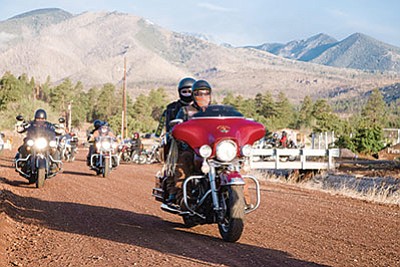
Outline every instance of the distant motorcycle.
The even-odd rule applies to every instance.
[[[155,143],[149,151],[146,151],[146,149],[143,153],[146,159],[145,163],[150,164],[157,163],[161,163],[162,161],[160,150],[161,145],[158,141],[157,143]]]
[[[132,156],[131,158],[132,152],[132,140],[128,139],[124,139],[118,146],[118,154],[120,161],[121,162],[125,163],[129,163],[132,162]]]
[[[29,183],[35,183],[37,188],[40,188],[44,186],[45,180],[56,175],[61,170],[62,164],[61,160],[56,159],[51,155],[54,155],[57,149],[57,143],[54,132],[44,127],[37,127],[32,122],[29,127],[27,126],[31,123],[23,122],[21,123],[28,128],[27,132],[27,136],[24,140],[24,144],[20,148],[15,158],[15,169],[20,175],[29,180]],[[21,149],[25,150],[26,157],[22,157],[20,150]],[[23,116],[18,116],[16,120],[23,121]]]
[[[92,154],[90,158],[90,165],[91,169],[95,170],[97,175],[101,174],[104,178],[108,177],[112,169],[116,168],[119,164],[119,158],[116,151],[118,145],[114,137],[108,135],[109,130],[108,127],[102,126],[99,130],[101,135],[95,138],[94,146],[95,144],[95,153]]]
[[[65,135],[64,135],[59,138],[59,148],[61,156],[62,159],[68,162],[71,162],[75,160],[75,156],[77,152],[78,148],[77,149],[78,143],[78,138],[73,133],[69,134],[69,133]]]

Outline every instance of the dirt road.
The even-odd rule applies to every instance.
[[[72,163],[65,163],[63,172],[46,182],[44,188],[37,190],[11,168],[13,153],[3,153],[0,157],[0,266],[200,266],[400,266],[400,207],[374,204],[347,198],[270,182],[262,182],[262,203],[257,211],[247,215],[244,234],[237,243],[226,243],[221,240],[216,225],[204,225],[186,229],[183,225],[180,217],[161,211],[158,203],[151,197],[151,190],[154,184],[154,176],[160,165],[122,165],[112,172],[110,178],[101,178],[88,169],[84,161],[85,151],[80,151],[78,159]]]

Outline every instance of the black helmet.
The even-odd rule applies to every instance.
[[[65,118],[61,117],[58,119],[59,123],[65,123],[66,119],[65,121]]]
[[[192,96],[190,93],[190,97],[188,94],[184,94],[183,95],[182,90],[187,89],[191,90],[192,86],[195,82],[195,79],[188,77],[186,77],[181,80],[178,85],[178,89],[179,97],[183,102],[188,103],[192,102]]]
[[[95,129],[97,129],[102,126],[103,122],[101,120],[97,119],[96,119],[93,124]]]
[[[42,119],[47,120],[47,114],[45,110],[43,109],[39,109],[35,111],[34,119],[36,120],[37,119]]]
[[[212,89],[210,85],[207,81],[203,80],[199,80],[195,82],[192,87],[193,100],[197,106],[202,107],[203,107],[207,106],[211,104],[211,95]],[[207,90],[210,96],[210,97],[207,102],[207,99],[201,99],[197,98],[196,92],[200,90]]]
[[[198,90],[209,90],[211,94],[212,89],[210,85],[207,81],[203,80],[199,80],[195,82],[192,86],[192,92],[194,92]]]

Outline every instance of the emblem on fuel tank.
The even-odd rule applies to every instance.
[[[220,125],[216,128],[222,133],[226,133],[230,131],[230,127],[225,125]]]

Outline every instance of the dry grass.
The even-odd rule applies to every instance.
[[[256,177],[261,177],[261,179],[273,182],[284,183],[298,186],[298,187],[321,191],[334,195],[340,195],[356,199],[360,199],[370,202],[389,205],[395,205],[400,207],[400,180],[389,177],[377,177],[373,178],[369,177],[360,177],[358,178],[351,175],[340,175],[340,176],[324,172],[316,175],[310,179],[302,180],[301,181],[288,173],[265,173],[258,172]],[[374,180],[380,180],[377,182]]]

